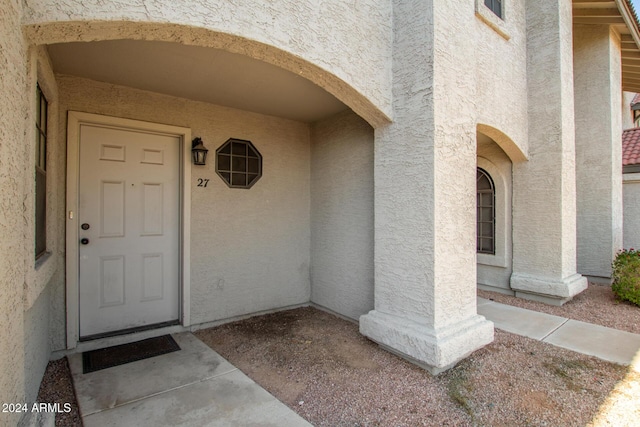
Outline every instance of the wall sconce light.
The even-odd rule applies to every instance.
[[[192,142],[192,151],[193,163],[196,165],[206,165],[206,158],[208,151],[204,146],[201,137],[195,137]]]

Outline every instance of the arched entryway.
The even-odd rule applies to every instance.
[[[180,194],[182,229],[180,237],[181,271],[179,326],[199,324],[305,303],[333,292],[322,291],[322,285],[340,289],[334,278],[323,275],[315,292],[311,290],[310,259],[327,251],[338,252],[332,242],[343,237],[334,234],[319,245],[312,246],[309,235],[344,228],[353,233],[364,254],[359,261],[364,272],[372,271],[373,185],[373,128],[354,111],[358,108],[374,124],[386,120],[378,108],[373,115],[366,112],[372,103],[336,76],[282,50],[219,33],[172,25],[153,25],[151,40],[140,40],[142,27],[149,31],[150,26],[126,22],[119,28],[103,24],[66,24],[52,24],[39,29],[36,36],[47,48],[40,53],[38,78],[48,79],[47,85],[55,88],[60,130],[51,145],[57,159],[65,152],[64,141],[72,139],[67,148],[67,206],[58,200],[58,210],[67,220],[67,275],[66,298],[66,347],[75,347],[80,338],[91,338],[104,332],[83,333],[79,312],[93,309],[81,306],[83,292],[78,273],[82,261],[81,240],[105,237],[80,235],[102,229],[94,218],[89,231],[79,228],[79,172],[83,140],[83,126],[93,125],[91,114],[124,122],[132,132],[148,131],[145,122],[162,134],[163,125],[191,132],[172,132],[180,139]],[[231,188],[223,181],[215,151],[230,139],[249,141],[263,157],[263,173],[259,182],[249,188]],[[346,145],[356,144],[362,155],[348,164],[360,163],[358,177],[327,178],[332,158],[343,159]],[[373,283],[364,275],[362,284],[344,288],[361,307],[334,307],[353,318],[372,308]],[[314,214],[314,208],[334,201],[367,218],[357,220],[358,227],[349,227],[342,223],[354,220],[343,215]],[[190,137],[201,137],[210,152],[207,166],[191,166],[189,156]],[[102,255],[102,267],[114,270],[104,277],[120,277],[113,272],[125,266],[112,254]],[[116,283],[117,292],[98,298],[108,306],[121,302],[122,279]],[[101,156],[111,166],[126,158],[123,146],[119,152]],[[104,331],[107,335],[149,326],[144,322]],[[103,39],[85,35],[78,30],[93,25],[94,36],[101,26]],[[75,111],[90,114],[72,125],[66,118]],[[135,183],[108,181],[109,189],[136,187]],[[340,197],[348,189],[368,196],[357,200]],[[187,44],[176,43],[195,32],[202,37]],[[313,188],[322,193],[323,203],[313,201]],[[145,260],[163,260],[160,255],[139,254]],[[100,122],[97,127],[116,128],[118,123]],[[101,148],[118,151],[118,144],[108,143]],[[327,304],[347,299],[332,295]],[[233,39],[229,49],[217,48]],[[336,266],[334,260],[327,260],[327,268]],[[119,38],[130,30],[132,38]],[[339,100],[329,90],[341,94]]]

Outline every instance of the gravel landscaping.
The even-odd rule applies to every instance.
[[[618,365],[497,330],[493,343],[475,352],[448,372],[435,376],[386,351],[359,334],[356,324],[315,308],[308,307],[256,317],[196,332],[195,335],[315,426],[634,426],[640,418],[640,371]],[[640,308],[624,303],[616,303],[608,286],[590,285],[589,289],[562,307],[555,307],[480,290],[479,295],[495,301],[633,332],[640,333]],[[66,359],[50,363],[42,383],[39,402],[75,402]],[[55,419],[57,426],[82,425],[75,406],[69,417]]]

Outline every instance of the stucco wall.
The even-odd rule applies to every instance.
[[[577,236],[577,267],[579,273],[608,280],[611,276],[611,261],[622,245],[622,182],[621,111],[618,107],[621,103],[621,52],[619,35],[607,26],[575,25],[573,29],[576,145]]]
[[[633,113],[630,108],[630,105],[636,94],[631,92],[623,92],[621,101],[622,101],[621,107],[622,127],[623,130],[629,129],[635,127],[633,119]]]
[[[221,48],[253,57],[280,66],[303,76],[329,91],[371,122],[382,123],[391,115],[391,89],[389,57],[393,35],[390,2],[383,0],[367,0],[346,3],[340,0],[315,1],[283,0],[268,2],[257,0],[234,2],[219,0],[180,2],[168,0],[132,0],[128,2],[104,0],[73,0],[62,2],[54,0],[27,0],[24,20],[29,38],[37,44],[58,42],[109,39],[132,39],[161,40]]]
[[[633,248],[637,250],[640,249],[640,172],[633,174],[623,174],[624,184],[623,183],[624,198],[624,225],[623,230],[624,239],[623,246],[627,249]]]
[[[25,268],[23,230],[23,212],[22,205],[25,193],[24,180],[27,172],[25,168],[24,149],[25,118],[28,110],[28,101],[25,93],[26,79],[26,50],[19,24],[21,16],[22,2],[17,0],[0,0],[0,92],[0,116],[2,120],[0,128],[0,229],[0,304],[0,402],[19,402],[24,399],[23,318],[23,291]],[[0,424],[14,425],[20,415],[1,413]]]
[[[431,367],[433,372],[446,368],[493,339],[493,325],[477,314],[476,306],[475,193],[476,160],[477,90],[476,68],[475,33],[474,0],[448,2],[415,0],[411,1],[394,1],[394,38],[393,63],[394,124],[375,129],[375,309],[360,318],[360,331],[370,338]]]
[[[510,287],[510,278],[512,270],[512,223],[511,219],[512,205],[512,163],[506,154],[493,140],[482,134],[478,134],[477,143],[478,166],[490,174],[494,184],[495,194],[495,254],[477,254],[477,280],[479,288],[514,294]]]
[[[373,129],[351,110],[312,125],[311,134],[311,259],[312,263],[311,286],[311,301],[355,320],[374,307],[373,256]]]
[[[30,309],[25,312],[24,319],[24,336],[25,342],[24,346],[25,358],[24,372],[25,378],[25,401],[31,403],[36,401],[38,390],[48,362],[50,354],[50,340],[48,323],[50,315],[50,286],[41,293]]]
[[[528,110],[529,114],[529,156],[527,162],[513,163],[513,225],[513,272],[510,285],[523,297],[533,298],[540,294],[553,296],[544,300],[550,303],[562,303],[587,287],[586,279],[576,273],[576,217],[574,97],[573,85],[566,83],[573,81],[572,14],[571,3],[567,1],[540,0],[526,2]]]
[[[477,92],[474,100],[477,104],[478,123],[490,126],[509,136],[512,141],[504,142],[500,139],[496,141],[513,160],[522,160],[528,149],[528,124],[526,42],[525,4],[521,1],[503,2],[503,19],[499,18],[485,6],[483,0],[476,0],[476,13],[474,39],[473,43],[476,53]]]
[[[310,295],[309,267],[310,263],[310,154],[309,129],[306,124],[152,93],[68,76],[58,76],[62,110],[74,110],[186,127],[191,127],[193,137],[200,136],[210,151],[206,167],[192,167],[191,242],[191,322],[197,324],[255,312],[308,302]],[[263,156],[263,177],[250,189],[231,189],[215,174],[215,150],[230,137],[251,140]],[[197,187],[197,178],[210,179],[207,188]]]

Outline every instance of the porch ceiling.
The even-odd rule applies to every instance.
[[[304,122],[315,122],[349,108],[323,89],[306,79],[280,68],[242,55],[230,53],[222,50],[165,42],[126,40],[54,44],[47,46],[56,73],[71,75],[165,94]]]
[[[578,24],[609,25],[614,27],[621,36],[622,60],[622,90],[632,92],[640,92],[640,27],[636,13],[630,1],[631,0],[573,0],[573,23]]]

